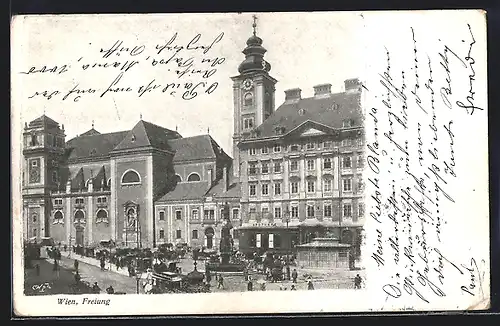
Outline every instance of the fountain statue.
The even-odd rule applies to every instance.
[[[230,258],[233,252],[233,240],[230,233],[232,226],[229,216],[229,208],[226,202],[223,209],[223,216],[221,232],[220,248],[221,264],[224,265],[228,264],[230,262]]]

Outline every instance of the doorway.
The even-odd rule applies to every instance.
[[[76,234],[75,239],[77,247],[78,246],[83,246],[84,244],[84,228],[82,227],[76,227]]]
[[[206,245],[207,249],[212,249],[213,247],[213,241],[214,233],[215,233],[213,228],[212,227],[208,227],[205,231],[206,240],[207,244]]]

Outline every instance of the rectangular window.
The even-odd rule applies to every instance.
[[[32,159],[31,164],[33,167],[37,167],[38,165],[38,160],[33,160]]]
[[[268,244],[270,249],[274,248],[274,234],[269,234],[268,237]]]
[[[314,170],[315,168],[315,160],[307,160],[307,169],[310,170]]]
[[[192,230],[192,239],[198,239],[198,230]]]
[[[281,152],[281,146],[279,145],[274,145],[273,151],[275,152],[273,153],[277,153]]]
[[[254,175],[257,174],[257,168],[255,163],[250,163],[249,166],[249,173],[250,175]]]
[[[298,182],[292,182],[291,185],[291,193],[295,194],[298,193]]]
[[[198,209],[193,209],[192,212],[191,217],[192,215],[192,219],[197,220],[199,218]]]
[[[107,197],[98,197],[97,199],[97,203],[102,204],[108,203],[107,202]]]
[[[344,204],[343,207],[343,216],[346,217],[351,217],[352,215],[352,208],[351,204]]]
[[[263,184],[262,183],[261,188],[262,195],[268,195],[269,193],[269,185],[267,184]]]
[[[315,147],[315,143],[311,142],[309,144],[308,142],[306,146],[307,150],[313,150]]]
[[[324,216],[327,217],[331,217],[332,215],[332,208],[331,204],[325,204],[324,207]]]
[[[165,219],[165,213],[164,211],[160,211],[159,214],[159,219],[160,221],[164,221]]]
[[[342,143],[341,143],[343,147],[346,147],[351,146],[351,139],[346,139],[342,140]]]
[[[274,195],[281,195],[281,183],[274,183]]]
[[[181,230],[176,230],[176,239],[181,239]]]
[[[256,149],[254,148],[250,148],[249,150],[249,154],[252,155],[256,155]]]
[[[84,204],[84,198],[76,198],[75,200],[75,204],[80,205]]]
[[[324,192],[331,192],[332,190],[332,180],[330,179],[325,179],[323,182],[324,188]]]
[[[251,220],[252,219],[254,219],[256,214],[256,209],[257,208],[253,207],[251,208],[250,208],[249,212]]]
[[[309,218],[313,218],[315,214],[314,213],[314,205],[308,205],[307,208],[307,217]]]
[[[250,196],[256,196],[256,186],[255,184],[251,184],[250,186],[249,184],[249,192]]]
[[[274,173],[281,173],[281,162],[274,162]]]
[[[59,199],[54,199],[54,205],[62,205],[63,203],[63,202],[62,198],[57,198]]]
[[[239,218],[239,209],[233,209],[232,214],[233,212],[232,216],[233,214],[232,219],[234,220],[238,220]]]
[[[323,162],[323,168],[326,169],[331,169],[332,167],[332,165],[331,158],[325,158]]]
[[[261,234],[256,234],[256,247],[259,248],[261,247]]]
[[[295,152],[299,151],[299,145],[295,144],[290,146],[290,150],[291,152]]]
[[[364,210],[364,204],[362,203],[358,203],[358,217],[363,217],[365,213]]]
[[[298,218],[299,212],[298,214],[299,210],[298,212],[298,206],[292,206],[291,213],[291,217],[294,218]]]
[[[165,230],[161,229],[159,231],[159,237],[160,239],[164,239],[165,238],[164,231]]]
[[[352,121],[351,119],[347,119],[343,121],[343,127],[346,128],[351,127],[352,125]]]
[[[252,129],[254,126],[254,119],[252,118],[244,118],[243,121],[244,129],[249,130],[247,129]]]
[[[266,218],[269,212],[269,209],[267,207],[263,207],[261,210],[262,216],[264,218]]]
[[[298,168],[299,164],[298,164],[299,162],[295,160],[293,161],[291,161],[290,164],[290,170],[294,172],[299,170],[299,166]]]
[[[363,138],[358,138],[357,137],[356,142],[358,146],[363,146],[364,142]]]
[[[261,148],[261,153],[264,154],[268,154],[268,147],[266,146]]]
[[[214,220],[215,218],[215,213],[213,209],[208,209],[204,211],[204,219],[209,220]]]
[[[348,178],[344,179],[343,180],[343,191],[352,191],[352,179]]]
[[[307,182],[307,191],[310,193],[315,191],[315,181],[310,180],[308,181]]]
[[[175,214],[177,220],[181,220],[182,218],[182,212],[181,210],[177,210],[176,209]]]
[[[274,210],[274,218],[279,219],[281,219],[281,207],[275,207]]]
[[[364,183],[362,178],[360,176],[357,181],[357,192],[363,192],[364,190]]]
[[[351,157],[349,156],[344,156],[342,159],[342,167],[345,168],[351,168],[352,166]]]
[[[47,137],[47,143],[49,146],[53,146],[53,143],[54,139],[53,135],[48,134]]]
[[[269,173],[269,167],[267,162],[263,162],[261,163],[262,167],[262,173],[265,174]]]
[[[364,159],[363,155],[358,155],[357,158],[357,165],[358,169],[359,167],[363,167],[364,165]]]
[[[323,144],[323,148],[325,149],[329,149],[332,148],[332,142],[330,141],[325,141]]]

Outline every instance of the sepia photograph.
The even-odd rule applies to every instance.
[[[23,315],[175,314],[464,309],[489,300],[487,135],[485,21],[480,11],[449,12],[450,29],[443,27],[434,41],[424,38],[443,12],[429,13],[429,26],[424,27],[425,13],[279,13],[16,16],[12,23],[12,119],[14,255],[14,304]],[[484,209],[476,210],[475,228],[458,222],[471,218],[465,198],[483,200]],[[479,137],[471,149],[464,125],[475,119]],[[390,37],[377,35],[405,21],[408,25]],[[471,46],[464,56],[454,43]],[[475,70],[466,70],[470,58],[476,60]],[[470,17],[471,24],[461,24],[463,17]],[[477,78],[463,79],[473,71]],[[46,310],[35,305],[47,302]],[[469,154],[458,147],[469,147]]]

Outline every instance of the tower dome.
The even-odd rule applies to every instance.
[[[270,64],[264,60],[264,54],[268,51],[262,46],[263,40],[256,35],[256,18],[254,15],[253,30],[253,35],[248,39],[246,43],[246,48],[241,52],[246,55],[244,61],[239,65],[238,70],[241,74],[248,72],[255,71],[262,71],[269,72],[271,68]]]

